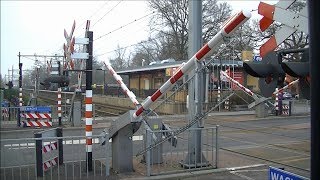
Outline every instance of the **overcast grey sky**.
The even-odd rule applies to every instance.
[[[150,15],[148,16],[152,11],[148,9],[146,1],[1,1],[1,70],[2,78],[14,65],[14,69],[18,69],[18,53],[32,55],[34,54],[43,55],[63,54],[62,46],[65,41],[63,33],[64,28],[69,33],[74,19],[76,23],[75,37],[84,37],[84,31],[85,23],[87,19],[91,20],[91,29],[94,33],[94,39],[95,39],[118,28],[120,29],[99,39],[94,42],[94,54],[105,54],[99,57],[99,60],[103,61],[113,57],[115,53],[109,52],[118,48],[117,45],[124,47],[147,39],[149,32],[148,24]],[[227,1],[236,12],[242,9],[250,10],[257,9],[259,2],[255,0],[247,1]],[[21,60],[25,69],[30,69],[34,63],[31,59],[23,58]],[[135,20],[137,21],[125,27],[121,28],[120,27]],[[269,1],[273,5],[276,1]],[[146,17],[138,20],[145,15]],[[129,48],[126,52],[130,52]]]

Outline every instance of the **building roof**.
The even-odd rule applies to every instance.
[[[117,70],[116,73],[119,74],[128,74],[133,73],[150,71],[157,70],[162,70],[168,68],[178,67],[182,65],[183,62],[187,62],[185,61],[177,61],[175,62],[171,62],[160,64],[147,65],[138,67],[130,67],[123,69]],[[224,60],[223,59],[220,63],[220,60],[215,60],[210,64],[213,66],[220,66],[221,63],[223,67],[224,66],[230,66],[241,67],[243,66],[243,62],[242,61]]]
[[[185,61],[177,61],[175,62],[171,62],[160,64],[147,65],[138,67],[129,67],[125,69],[117,70],[116,73],[121,74],[125,74],[139,72],[143,72],[155,70],[160,70],[168,68],[177,67],[178,67]]]

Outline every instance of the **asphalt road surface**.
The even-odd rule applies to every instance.
[[[205,120],[205,127],[213,127],[219,124],[219,149],[218,168],[226,168],[238,166],[248,166],[258,164],[264,164],[264,166],[234,171],[228,171],[229,175],[234,177],[233,179],[244,177],[255,179],[258,177],[266,176],[267,166],[271,165],[288,169],[292,172],[301,175],[305,177],[309,177],[310,171],[310,116],[274,117],[262,118],[258,119],[251,115],[218,116],[212,115]],[[33,129],[21,131],[17,130],[5,131],[1,130],[1,167],[35,164],[35,147],[34,141],[5,141],[5,139],[9,139],[32,138],[35,131],[40,131]],[[85,138],[64,139],[64,160],[67,162],[80,160],[85,161]],[[186,134],[182,133],[178,138],[178,144],[176,148],[171,146],[167,143],[163,144],[164,161],[170,158],[178,162],[185,159],[188,149],[188,141],[190,137]],[[162,120],[173,128],[181,127],[187,123],[186,119],[182,116],[176,117],[165,116]],[[106,157],[107,149],[99,144],[98,139],[95,138],[93,148],[93,159],[102,159]],[[133,137],[133,150],[134,155],[144,147],[143,140],[143,127]],[[84,128],[64,128],[63,133],[64,137],[73,136],[84,136]],[[214,144],[210,144],[210,146],[203,148],[207,151],[203,154],[213,165],[216,158],[212,157]],[[94,135],[99,135],[109,121],[100,120],[93,130]],[[203,133],[203,143],[207,143],[214,142],[214,132]],[[44,160],[52,158],[57,155],[57,151],[51,155],[43,155]],[[217,174],[217,177],[221,176],[226,176],[226,174]],[[99,127],[99,123],[103,124],[104,127]],[[135,169],[139,173],[139,166]],[[112,154],[109,149],[109,156]],[[205,154],[209,152],[212,155]]]

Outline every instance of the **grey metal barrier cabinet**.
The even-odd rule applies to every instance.
[[[162,119],[158,118],[149,118],[148,121],[148,123],[151,129],[150,130],[149,132],[147,129],[145,136],[146,142],[144,146],[145,146],[145,148],[152,144],[150,142],[161,139],[162,135],[161,133],[154,133],[156,134],[150,136],[151,131],[157,131],[161,130],[162,123]],[[143,161],[146,161],[146,156],[150,156],[150,164],[159,164],[163,163],[163,155],[162,157],[163,150],[163,146],[161,143],[160,145],[152,149],[152,155],[151,157],[149,152],[149,154],[144,154],[143,157]],[[150,138],[148,137],[152,137],[152,141]]]
[[[178,135],[177,137],[179,140],[176,147],[173,147],[168,141],[163,143],[163,150],[161,151],[150,150],[146,151],[145,156],[145,163],[146,167],[145,172],[146,176],[151,176],[164,174],[168,174],[179,173],[189,171],[196,171],[206,169],[211,169],[218,168],[219,147],[218,134],[219,130],[219,126],[213,126],[215,127],[200,128],[196,128],[190,129]],[[188,152],[188,143],[189,136],[195,131],[201,131],[202,141],[200,144],[201,148],[199,147],[194,147],[197,148],[202,149],[203,156],[200,156],[201,159],[194,159],[195,166],[186,168],[183,165]],[[144,140],[148,146],[146,147],[151,146],[160,140],[154,140],[153,135],[154,133],[159,138],[158,134],[163,134],[169,130],[162,130],[154,131],[146,130],[146,139]],[[162,163],[155,163],[153,159],[156,157],[162,160]],[[169,131],[174,133],[174,129]],[[188,161],[192,161],[191,159]]]
[[[80,101],[75,101],[73,107],[73,112],[72,110],[73,114],[72,118],[73,122],[72,120],[72,126],[80,126],[81,124],[81,114],[82,116],[81,109],[82,105]]]
[[[99,138],[108,136],[108,134],[102,135],[92,135],[93,143],[93,170],[89,172],[87,167],[85,147],[86,143],[86,136],[52,137],[33,138],[11,139],[1,139],[0,142],[1,147],[0,149],[1,153],[0,180],[20,179],[28,179],[32,180],[45,179],[100,179],[100,178],[104,179],[109,176],[110,150],[110,145],[108,140],[105,146],[100,146]],[[39,166],[40,160],[36,158],[39,154],[42,154],[42,167]],[[60,147],[63,147],[63,155],[59,154]],[[56,157],[63,157],[63,161]],[[52,145],[55,141],[57,145]],[[47,133],[53,133],[53,131]],[[38,143],[41,141],[42,144]],[[43,151],[40,153],[39,150]]]

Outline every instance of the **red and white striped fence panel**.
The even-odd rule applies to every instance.
[[[58,163],[58,156],[54,158],[43,163],[43,170],[46,171],[50,168],[57,165]]]
[[[56,150],[58,145],[57,142],[53,142],[55,143],[51,143],[47,145],[44,145],[42,149],[43,154],[49,152],[53,150]]]
[[[2,107],[1,111],[2,109],[2,117],[4,117],[8,118],[9,116],[9,112],[8,108]]]
[[[52,127],[52,122],[44,121],[26,121],[27,127]]]
[[[51,119],[51,113],[21,113],[21,117],[32,119]]]
[[[173,87],[176,82],[195,66],[195,61],[201,61],[206,57],[213,53],[213,52],[217,47],[220,43],[224,42],[225,38],[230,37],[231,37],[235,30],[237,29],[251,17],[251,13],[249,12],[242,11],[237,14],[229,19],[224,25],[220,31],[206,44],[190,59],[183,65],[181,67],[174,75],[170,77],[170,79],[163,84],[152,96],[147,97],[140,108],[133,114],[133,118],[136,118],[140,116],[144,111],[149,109],[152,104],[153,103],[158,100],[159,96],[160,97]]]
[[[282,115],[284,115],[288,116],[289,115],[289,111],[287,110],[282,110]]]

